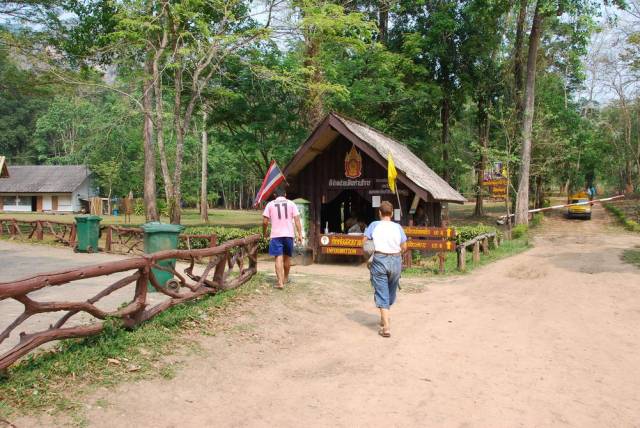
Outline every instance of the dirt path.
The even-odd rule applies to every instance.
[[[222,333],[201,340],[204,352],[184,358],[175,378],[145,381],[99,392],[86,400],[89,425],[97,427],[143,426],[156,427],[268,426],[401,426],[510,427],[521,426],[640,427],[640,270],[620,261],[621,250],[640,244],[640,238],[611,227],[599,208],[591,221],[546,220],[545,231],[535,238],[535,249],[480,269],[471,275],[439,281],[408,280],[392,315],[392,339],[381,339],[376,333],[376,321],[365,270],[352,268],[341,271],[300,268],[294,289],[252,300]]]

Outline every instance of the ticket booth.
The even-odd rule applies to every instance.
[[[370,223],[377,219],[377,208],[383,200],[390,201],[395,207],[394,220],[405,226],[412,225],[438,227],[442,226],[442,207],[444,203],[463,203],[465,199],[404,145],[365,124],[331,112],[316,128],[283,170],[289,184],[287,191],[289,199],[302,198],[310,202],[309,209],[310,233],[309,245],[313,251],[315,261],[320,251],[320,238],[336,234],[356,236]],[[398,173],[397,182],[397,194],[392,193],[387,183],[387,165],[389,152],[393,159]]]

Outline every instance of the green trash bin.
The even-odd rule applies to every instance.
[[[183,225],[165,224],[157,222],[151,222],[143,225],[142,228],[144,232],[144,251],[148,254],[166,250],[177,249],[179,237],[180,233],[185,229]],[[173,279],[173,273],[153,268],[152,271],[159,284],[164,286]],[[175,268],[176,259],[166,259],[158,262],[158,265],[169,268]],[[156,291],[149,282],[148,287],[148,291]]]
[[[99,250],[98,244],[100,232],[100,222],[102,218],[96,215],[80,215],[75,217],[76,225],[77,243],[74,251],[87,253],[98,252]]]

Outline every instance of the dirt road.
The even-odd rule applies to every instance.
[[[102,391],[86,399],[89,425],[94,427],[333,426],[506,427],[572,426],[577,427],[640,427],[640,270],[620,261],[621,250],[640,244],[640,238],[610,226],[601,208],[596,210],[592,221],[547,220],[530,251],[479,269],[470,275],[438,281],[408,279],[392,314],[392,338],[384,339],[375,334],[377,321],[364,269],[299,269],[293,289],[282,293],[272,293],[248,303],[224,332],[201,340],[204,352],[184,358],[174,380],[156,379]]]

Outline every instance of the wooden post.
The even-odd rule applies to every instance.
[[[36,239],[40,241],[44,240],[43,239],[43,234],[44,236],[42,224],[40,220],[37,220],[36,223]]]
[[[23,235],[18,223],[17,220],[13,219],[14,236],[15,235],[20,235],[20,236],[22,239]]]
[[[489,251],[489,239],[486,235],[482,240],[482,251],[483,255],[488,255]]]
[[[496,248],[500,247],[501,243],[501,236],[496,233],[495,237],[494,238],[494,244]]]
[[[402,269],[412,267],[412,250],[408,250],[407,252],[402,255]]]
[[[473,245],[473,263],[479,263],[480,259],[480,243],[479,241],[475,241]]]
[[[458,259],[457,262],[457,267],[459,271],[464,271],[466,268],[466,247],[464,246],[459,246],[457,250]]]
[[[444,274],[445,272],[445,254],[444,252],[440,252],[439,254],[438,252],[439,264],[439,270],[440,274]]]
[[[105,247],[105,251],[108,252],[112,252],[112,248],[113,232],[112,227],[113,226],[109,225],[106,228]]]
[[[217,236],[214,232],[210,237],[209,239],[210,247],[214,247],[217,246]]]
[[[69,238],[69,246],[74,247],[75,247],[76,239],[76,227],[75,223],[71,225],[71,228]]]

